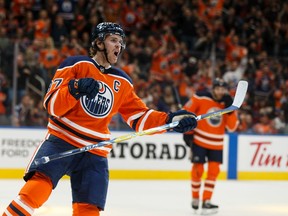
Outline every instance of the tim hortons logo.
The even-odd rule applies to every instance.
[[[252,146],[256,146],[255,152],[253,153],[253,157],[250,164],[251,166],[255,166],[266,167],[271,166],[281,167],[281,163],[284,159],[283,160],[283,155],[280,155],[269,153],[269,147],[273,146],[271,142],[253,142],[249,144]],[[288,160],[286,163],[286,167],[288,167]]]

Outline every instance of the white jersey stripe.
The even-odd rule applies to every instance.
[[[206,144],[217,146],[222,146],[223,145],[223,141],[219,141],[219,142],[209,140],[201,137],[197,135],[194,135],[194,139],[197,140],[198,140]]]
[[[8,210],[7,208],[4,213],[8,216],[13,216]]]
[[[34,209],[25,203],[21,200],[20,196],[17,196],[17,197],[14,201],[26,211],[31,215],[34,213]]]
[[[214,189],[212,188],[204,187],[204,190],[211,192],[213,192]]]
[[[149,110],[145,115],[141,122],[141,123],[139,127],[138,131],[143,131],[143,129],[145,125],[145,123],[150,114],[155,110]]]
[[[215,181],[211,180],[205,180],[205,185],[207,183],[208,184],[215,185]]]
[[[237,121],[234,128],[230,128],[230,129],[227,127],[226,127],[229,132],[234,132],[236,130],[240,123],[238,119]]]
[[[201,185],[201,182],[191,181],[191,185],[192,184],[196,186]]]
[[[127,120],[127,124],[131,126],[130,124],[132,123],[130,122],[142,116],[145,112],[141,112],[139,113],[138,113],[132,116]]]
[[[54,106],[57,96],[59,92],[59,90],[57,90],[53,95],[50,102],[50,112],[52,116],[54,116],[58,117],[54,112]]]
[[[87,146],[88,145],[94,144],[96,143],[92,143],[76,137],[71,135],[70,134],[66,132],[54,125],[50,123],[49,122],[48,127],[56,131],[58,131],[64,134],[68,137],[73,140],[79,144]],[[99,150],[102,150],[107,152],[108,154],[111,150],[111,149],[107,147],[103,146],[103,147],[96,148]]]
[[[219,135],[211,133],[208,133],[204,131],[197,128],[196,127],[194,131],[204,136],[215,139],[223,139],[224,137],[224,135]]]
[[[110,139],[111,135],[109,134],[105,134],[93,131],[87,128],[81,126],[72,121],[65,117],[59,119],[61,120],[67,124],[71,127],[72,127],[78,130],[92,135],[95,136],[103,138],[107,138]]]

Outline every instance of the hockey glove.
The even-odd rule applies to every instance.
[[[226,94],[227,95],[224,95],[222,99],[221,98],[220,102],[224,102],[225,108],[226,108],[232,105],[233,101],[232,97],[230,95]]]
[[[92,99],[96,97],[96,96],[99,91],[99,83],[95,80],[92,78],[82,78],[80,79],[74,79],[69,81],[68,86],[70,94],[77,100],[81,97],[85,95],[89,98],[87,99]]]
[[[168,114],[168,119],[167,123],[176,122],[174,121],[179,121],[179,123],[173,130],[180,133],[184,133],[188,131],[192,130],[197,127],[197,123],[196,116],[194,113],[186,111],[187,110],[181,110]]]
[[[232,97],[228,94],[225,94],[220,101],[217,102],[224,104],[225,108],[226,108],[232,105],[233,101]],[[228,112],[230,113],[226,113],[229,115],[230,115],[234,112]]]

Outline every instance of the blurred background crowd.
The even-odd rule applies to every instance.
[[[150,108],[168,112],[179,108],[197,91],[210,91],[214,77],[222,77],[229,84],[229,92],[233,96],[238,81],[242,79],[249,81],[249,89],[242,108],[239,112],[240,125],[237,132],[267,134],[288,134],[288,1],[283,0],[140,0],[0,0],[0,125],[25,126],[46,126],[47,114],[42,107],[43,97],[59,63],[69,55],[88,55],[91,31],[99,22],[108,21],[120,23],[127,33],[126,47],[117,66],[123,69],[133,80],[136,92]],[[111,125],[112,130],[125,128],[120,116],[116,116]]]

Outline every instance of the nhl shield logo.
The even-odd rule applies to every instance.
[[[112,90],[105,83],[99,82],[100,88],[99,87],[99,92],[95,98],[91,99],[89,99],[85,96],[81,97],[81,104],[86,113],[93,117],[99,118],[103,118],[107,116],[110,112],[112,108],[113,103],[113,99],[114,99]]]

